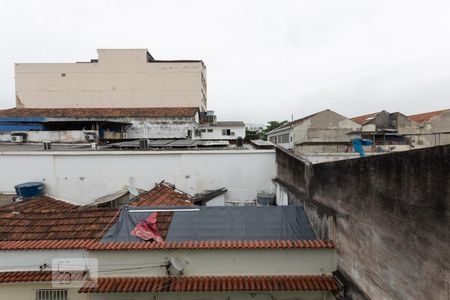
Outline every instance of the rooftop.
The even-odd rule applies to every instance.
[[[91,144],[85,143],[51,143],[51,150],[45,150],[43,143],[34,143],[30,142],[24,143],[0,142],[0,152],[57,152],[61,151],[66,152],[92,152],[102,153],[118,151],[127,151],[136,153],[173,151],[187,151],[191,152],[214,151],[266,151],[272,149],[273,145],[262,146],[251,143],[244,142],[243,147],[238,147],[228,141],[216,140],[218,141],[180,139],[148,139],[148,148],[144,150],[140,150],[140,144],[138,140],[97,145],[97,149],[93,150]]]
[[[331,276],[311,276],[301,275],[299,276],[210,276],[194,277],[190,276],[176,277],[101,277],[95,282],[87,282],[78,292],[85,293],[116,293],[139,292],[206,292],[215,291],[228,292],[232,291],[239,292],[290,291],[338,291],[338,286],[335,279]]]
[[[156,184],[154,188],[147,192],[143,193],[131,200],[130,205],[133,206],[152,206],[163,207],[186,206],[194,206],[192,201],[192,197],[188,194],[176,189],[175,186],[170,184],[163,181],[163,182]]]
[[[287,123],[278,127],[274,129],[270,132],[269,133],[288,128],[292,126],[298,125],[304,122],[314,116],[320,113],[327,111],[329,111],[329,109],[326,110],[322,111],[321,111],[304,117]]]
[[[93,281],[87,280],[84,272],[76,271],[64,272],[40,271],[17,271],[15,272],[0,272],[0,283],[37,282],[51,282],[55,280],[64,281],[85,281],[78,293],[119,293],[142,292],[202,292],[219,291],[223,292],[280,291],[337,291],[339,288],[335,278],[329,275],[292,275],[278,276],[274,275],[266,276],[194,276],[172,277],[101,277],[97,278]]]
[[[12,201],[5,205],[0,207],[0,213],[11,211],[20,212],[44,212],[59,211],[70,210],[78,208],[79,206],[68,203],[64,201],[57,200],[48,196],[43,195],[25,200],[16,201],[13,204]],[[8,196],[12,199],[13,195]]]
[[[0,110],[0,118],[17,118],[30,117],[75,118],[98,117],[190,117],[194,116],[198,111],[198,107],[156,107],[152,108],[15,108]]]
[[[301,248],[334,248],[334,243],[317,240],[302,206],[244,207],[199,207],[194,205],[192,196],[175,188],[175,186],[163,181],[155,185],[153,189],[130,200],[129,205],[118,208],[100,208],[88,206],[81,207],[45,196],[41,196],[9,204],[0,208],[0,250],[63,249],[115,250],[201,249],[270,249]],[[156,228],[163,242],[146,241],[130,234],[136,224],[141,223],[152,214],[156,214]],[[261,225],[261,219],[266,221]],[[220,193],[226,189],[219,189]]]
[[[351,120],[359,124],[364,125],[369,121],[376,117],[376,115],[380,112],[374,112],[376,113],[371,113],[363,115],[358,116],[351,118]]]
[[[410,119],[416,122],[421,123],[430,121],[431,119],[440,115],[443,113],[448,112],[450,112],[450,109],[445,109],[443,110],[435,111],[417,114],[408,116]]]
[[[302,208],[258,207],[204,207],[193,212],[186,218],[186,213],[176,211],[181,207],[169,206],[173,204],[185,206],[185,200],[191,196],[173,189],[169,185],[160,182],[152,191],[145,193],[142,202],[135,202],[136,205],[157,203],[162,206],[130,207],[123,209],[80,207],[44,196],[9,205],[0,209],[0,250],[74,249],[99,250],[116,250],[207,249],[278,249],[301,248],[335,248],[334,242],[317,240],[302,212]],[[132,214],[137,221],[145,219],[151,212],[163,208],[163,210],[157,212],[157,229],[164,242],[139,241],[125,242],[119,240],[110,242],[102,240],[117,226],[121,227],[124,222],[118,222],[119,218],[128,217]],[[290,221],[280,223],[280,212]],[[261,217],[265,219],[265,226],[260,226]],[[131,209],[138,209],[137,213],[130,213]],[[154,202],[149,195],[154,195]],[[191,235],[196,231],[197,237]],[[128,235],[129,230],[125,228]]]
[[[218,121],[214,123],[206,123],[201,125],[201,126],[206,127],[212,126],[227,127],[245,127],[245,123],[242,121]]]

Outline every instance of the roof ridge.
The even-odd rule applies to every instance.
[[[235,249],[271,249],[275,250],[280,249],[336,249],[335,241],[327,240],[253,240],[213,241],[165,241],[160,243],[150,242],[125,242],[103,243],[99,242],[98,239],[72,240],[67,240],[36,240],[0,241],[0,250],[27,250],[50,249],[82,249],[94,251],[99,251],[106,250],[110,251],[119,250],[200,250],[205,249],[212,250]]]

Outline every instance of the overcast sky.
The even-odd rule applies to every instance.
[[[14,62],[66,62],[85,61],[96,57],[96,48],[147,48],[156,59],[201,59],[206,63],[208,74],[208,109],[215,110],[221,120],[241,120],[252,122],[297,118],[328,108],[350,117],[384,109],[408,114],[450,108],[450,1],[379,0],[369,1],[362,0],[254,1],[111,1],[61,1],[26,1],[2,1],[0,12],[0,108],[14,107]]]

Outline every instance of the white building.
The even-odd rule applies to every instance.
[[[201,124],[199,128],[200,132],[200,138],[203,140],[235,140],[239,137],[244,138],[246,134],[244,122],[240,121],[221,121],[223,122],[216,121],[218,122]]]

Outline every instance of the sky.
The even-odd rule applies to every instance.
[[[219,120],[243,120],[247,122],[264,123],[270,120],[296,119],[325,109],[331,109],[348,117],[384,110],[409,114],[450,108],[450,1],[446,0],[362,0],[228,1],[176,1],[52,0],[28,1],[2,1],[0,13],[0,108],[9,108],[15,106],[14,77],[14,62],[66,62],[85,61],[97,57],[96,48],[148,48],[155,59],[202,59],[207,66],[208,98],[208,109],[215,110]]]

